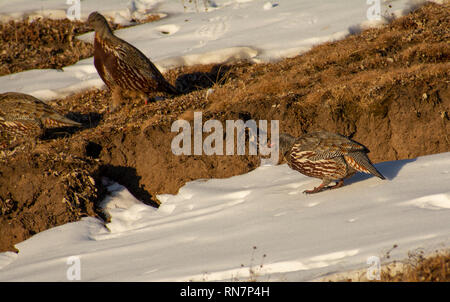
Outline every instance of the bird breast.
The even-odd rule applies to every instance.
[[[297,151],[293,150],[290,155],[290,159],[288,161],[288,165],[293,169],[305,175],[312,177],[323,179],[340,179],[346,176],[348,171],[347,165],[342,157],[338,157],[326,159],[313,159],[318,155],[313,151]]]

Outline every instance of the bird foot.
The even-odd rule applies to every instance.
[[[318,186],[311,190],[307,190],[303,191],[303,193],[308,194],[312,194],[320,192],[325,189],[325,186],[322,184]]]
[[[323,184],[320,185],[311,190],[307,190],[303,191],[303,193],[308,194],[312,194],[320,192],[326,190],[331,189],[335,189],[343,186],[344,182],[344,180],[342,179],[335,184],[336,185],[330,186],[326,186]]]

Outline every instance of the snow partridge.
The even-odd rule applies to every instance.
[[[296,138],[288,134],[280,134],[279,141],[279,145],[280,151],[287,161],[289,167],[305,175],[317,178],[322,179],[322,183],[317,187],[311,190],[304,191],[304,193],[316,193],[325,189],[329,189],[341,187],[344,183],[344,179],[350,177],[357,172],[361,172],[371,174],[385,180],[383,175],[375,168],[367,156],[369,150],[361,144],[341,135],[324,131],[320,131],[306,134]],[[333,181],[337,183],[332,186],[327,186]]]
[[[15,138],[22,137],[34,138],[42,135],[45,128],[50,128],[72,126],[80,127],[81,124],[67,118],[55,111],[51,106],[30,95],[12,92],[8,92],[6,93],[0,94],[0,129],[2,138],[9,137]]]
[[[107,21],[104,16],[97,12],[92,12],[88,18],[88,24],[93,27],[95,31],[94,48],[94,64],[97,71],[103,81],[112,93],[112,102],[111,111],[116,110],[122,99],[122,92],[131,92],[143,94],[147,97],[149,93],[158,92],[164,92],[175,95],[179,94],[176,88],[166,81],[164,77],[154,64],[139,50],[130,44],[114,35]]]

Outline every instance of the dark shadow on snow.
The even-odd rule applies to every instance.
[[[131,167],[118,166],[110,165],[104,165],[101,169],[101,175],[105,176],[110,179],[124,186],[128,189],[131,194],[141,201],[148,205],[155,207],[159,207],[159,204],[154,200],[152,195],[148,191],[144,189],[140,183],[141,176],[137,175],[136,169]]]

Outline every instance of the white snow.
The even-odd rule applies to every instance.
[[[375,165],[389,180],[357,174],[341,188],[307,196],[301,192],[318,185],[320,180],[309,178],[289,169],[286,165],[261,167],[247,174],[225,179],[197,180],[183,186],[177,195],[161,195],[162,206],[158,209],[144,205],[119,184],[109,184],[110,195],[102,203],[112,218],[106,229],[100,221],[91,217],[42,232],[16,245],[20,253],[0,253],[0,281],[66,281],[73,256],[80,260],[82,281],[144,281],[229,280],[290,281],[313,280],[332,273],[367,268],[367,259],[372,256],[382,257],[395,245],[399,246],[390,252],[391,259],[404,259],[409,251],[421,248],[427,251],[450,247],[450,152],[415,159],[382,163]],[[206,12],[201,0],[196,7],[185,0],[186,8],[178,1],[135,0],[81,1],[81,18],[85,20],[91,11],[97,10],[121,22],[127,22],[131,16],[144,16],[150,13],[167,14],[159,21],[117,31],[117,35],[137,46],[163,70],[182,65],[217,63],[239,58],[257,62],[265,62],[299,54],[319,43],[341,38],[366,26],[375,25],[365,16],[368,6],[365,0],[334,1],[330,0],[262,0],[212,0]],[[54,99],[80,90],[103,86],[90,58],[61,70],[33,70],[0,77],[0,92],[13,91],[29,93],[43,99]],[[24,15],[62,17],[69,6],[62,0],[30,1],[0,1],[0,17],[17,19]],[[413,1],[390,1],[392,14],[400,15],[414,5]],[[91,39],[93,34],[86,34],[81,39]]]
[[[158,21],[116,31],[117,35],[131,43],[144,52],[162,71],[183,65],[189,65],[215,63],[244,59],[254,62],[269,62],[300,54],[310,49],[313,45],[339,39],[368,26],[374,26],[384,21],[367,20],[367,12],[370,6],[363,0],[336,1],[332,0],[263,0],[245,0],[187,1],[173,0],[99,0],[99,1],[80,1],[80,18],[85,21],[90,12],[96,10],[121,23],[127,23],[131,17],[143,18],[147,15],[157,13],[165,17]],[[0,92],[13,91],[31,94],[44,100],[48,100],[86,89],[103,86],[90,58],[58,71],[54,70],[27,71],[0,77]],[[63,18],[75,0],[50,0],[40,1],[15,0],[0,2],[0,20],[20,18],[25,15]],[[386,2],[380,0],[381,14],[399,16],[407,12],[418,2],[424,0],[397,0]],[[81,35],[80,39],[92,40],[93,33]],[[204,3],[209,3],[205,9]]]
[[[0,281],[67,281],[68,259],[73,256],[79,257],[82,281],[213,281],[217,280],[300,281],[314,280],[332,273],[368,268],[367,259],[372,256],[382,258],[395,245],[399,246],[390,252],[390,261],[406,259],[407,253],[420,248],[427,252],[450,247],[450,152],[413,159],[380,163],[375,166],[388,178],[384,180],[359,173],[347,181],[345,187],[307,196],[301,192],[318,185],[320,180],[306,177],[290,169],[285,165],[260,167],[250,173],[225,179],[197,180],[186,184],[177,195],[160,195],[161,207],[157,209],[144,205],[119,184],[109,184],[110,196],[102,203],[112,217],[106,228],[96,218],[87,218],[42,232],[16,245],[20,253],[0,253]]]

